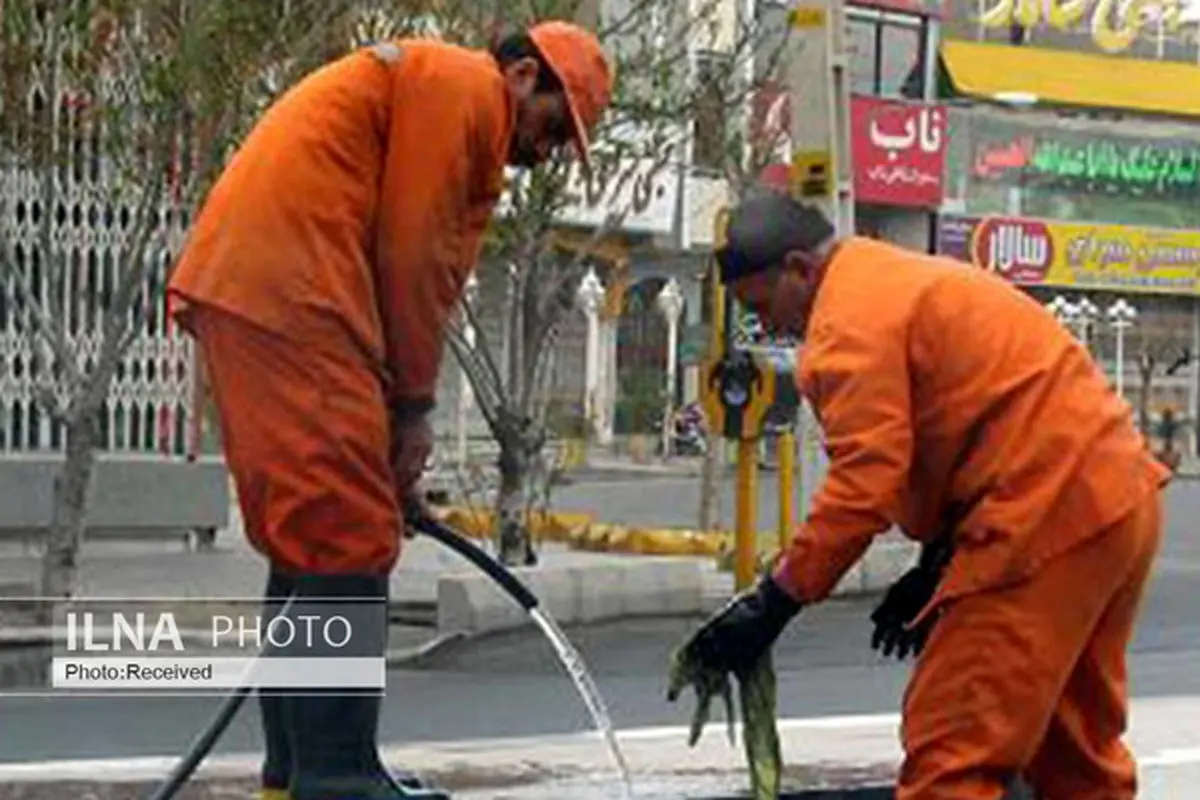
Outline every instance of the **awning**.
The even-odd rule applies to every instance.
[[[1178,62],[1154,61],[1003,44],[949,40],[942,43],[940,51],[948,76],[959,94],[981,98],[995,98],[1006,94],[1035,95],[1042,103],[1129,110],[1200,118],[1200,66]]]

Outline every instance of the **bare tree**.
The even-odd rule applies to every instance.
[[[789,126],[789,90],[786,84],[789,39],[787,21],[760,10],[761,17],[753,19],[738,18],[734,45],[724,57],[710,60],[707,68],[698,76],[701,101],[694,125],[709,157],[709,170],[725,181],[727,205],[733,206],[750,191],[774,183],[764,172],[768,168],[790,163]],[[720,474],[725,451],[722,433],[709,424],[700,480],[698,529],[711,531],[720,515]],[[740,339],[752,339],[744,329],[748,320],[736,319],[733,335]]]
[[[554,480],[554,470],[544,469],[549,405],[549,362],[565,318],[574,309],[576,290],[604,240],[650,200],[650,190],[658,179],[678,180],[694,125],[724,125],[727,115],[743,108],[756,82],[744,67],[759,37],[753,22],[738,23],[721,18],[727,3],[690,4],[637,0],[606,4],[608,15],[597,14],[593,3],[571,0],[530,3],[531,18],[511,17],[510,22],[524,23],[543,17],[592,19],[601,41],[615,58],[617,82],[612,109],[594,135],[593,172],[585,178],[570,162],[559,160],[514,177],[486,248],[484,271],[501,275],[506,286],[501,335],[487,337],[479,302],[464,306],[463,323],[452,330],[447,341],[464,372],[499,451],[499,484],[495,499],[497,544],[501,559],[508,563],[534,561],[526,520],[535,498],[546,498],[545,482]],[[697,41],[723,39],[728,69],[704,82],[694,80],[691,63]],[[584,235],[564,236],[563,211],[581,208],[591,209],[599,221]],[[463,334],[468,324],[474,331],[474,344]]]
[[[268,100],[309,68],[345,46],[355,21],[348,4],[321,0],[58,0],[0,0],[0,182],[0,275],[4,279],[0,304],[21,333],[37,343],[33,365],[40,404],[60,432],[66,454],[55,479],[53,520],[45,546],[40,592],[47,598],[70,598],[75,588],[79,548],[86,528],[86,501],[97,449],[105,446],[101,423],[115,375],[125,367],[124,356],[146,329],[147,320],[164,314],[162,290],[171,260],[186,232],[188,220],[237,140]],[[95,213],[90,227],[111,239],[112,266],[89,265],[66,234],[83,224],[72,213]]]

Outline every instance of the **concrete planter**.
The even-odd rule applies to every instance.
[[[97,454],[88,501],[86,534],[90,538],[142,539],[148,537],[169,538],[193,535],[208,542],[229,523],[232,493],[227,469],[222,458],[204,457],[193,460],[144,454],[102,452]],[[0,538],[36,545],[50,525],[54,513],[53,481],[62,461],[61,453],[12,453],[0,458]]]

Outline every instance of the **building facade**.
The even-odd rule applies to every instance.
[[[1018,4],[1001,0],[988,4],[949,0],[942,7],[938,89],[950,113],[945,194],[938,217],[935,250],[1000,273],[1044,303],[1068,301],[1073,325],[1149,429],[1167,408],[1193,421],[1198,416],[1198,384],[1195,358],[1200,349],[1200,132],[1200,78],[1195,26],[1163,3],[1112,13],[1104,3]],[[1120,312],[1135,309],[1134,320]]]
[[[927,252],[933,251],[936,215],[944,194],[946,149],[948,145],[947,108],[936,103],[936,8],[899,0],[848,5],[847,10],[850,98],[850,149],[853,166],[856,232]]]

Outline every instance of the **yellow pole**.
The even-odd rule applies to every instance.
[[[778,546],[781,551],[786,549],[791,541],[794,524],[795,468],[796,441],[794,431],[788,430],[779,436],[777,447],[778,453],[779,487],[779,503]]]
[[[739,591],[752,585],[755,581],[757,564],[757,524],[756,520],[757,492],[758,444],[756,440],[740,440],[737,449],[737,472],[735,492],[735,561],[734,565],[735,587]]]

